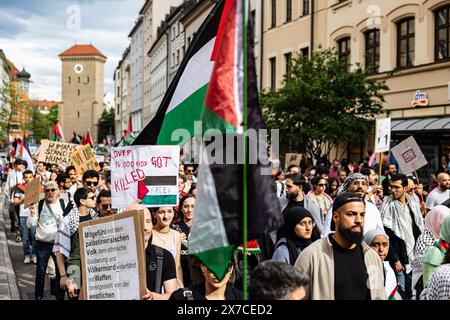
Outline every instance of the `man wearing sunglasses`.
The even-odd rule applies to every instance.
[[[82,180],[83,182],[84,187],[88,188],[89,189],[97,195],[98,193],[97,188],[99,184],[99,176],[100,176],[98,172],[94,170],[86,170],[88,171],[84,172]]]
[[[56,265],[56,258],[52,251],[59,225],[63,217],[63,211],[66,204],[63,200],[59,198],[59,190],[56,181],[50,181],[45,184],[45,199],[40,201],[37,208],[35,205],[30,207],[30,214],[27,221],[28,228],[36,228],[36,250],[37,260],[35,286],[35,300],[43,300],[45,281],[45,275],[48,264],[49,258],[52,257]],[[64,291],[56,289],[56,300],[64,300]],[[56,275],[55,281],[59,284],[60,278],[60,272],[56,266]]]
[[[116,213],[117,211],[118,210],[112,209],[111,195],[111,191],[107,190],[101,190],[98,196],[97,197],[97,212],[99,213],[99,217],[102,217],[109,216]]]

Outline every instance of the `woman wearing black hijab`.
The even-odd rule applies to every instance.
[[[282,238],[277,242],[274,254],[273,255],[272,260],[277,261],[284,262],[291,265],[294,265],[301,251],[302,251],[314,241],[319,238],[317,230],[314,233],[315,224],[311,213],[303,207],[295,206],[286,210],[284,214],[285,222],[286,238]]]

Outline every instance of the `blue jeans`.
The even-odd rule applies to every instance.
[[[410,300],[412,297],[412,273],[411,271],[408,275],[404,269],[403,271],[399,272],[394,272],[396,273],[396,277],[399,284],[399,293],[401,296],[403,301],[404,300]]]
[[[65,291],[61,289],[59,285],[60,281],[60,275],[55,254],[52,251],[53,247],[53,243],[49,243],[38,241],[36,241],[37,263],[36,269],[35,290],[35,299],[40,301],[43,297],[44,293],[45,279],[46,271],[48,263],[50,257],[52,257],[55,264],[56,276],[55,280],[57,285],[56,292],[56,300],[64,300]]]
[[[26,256],[36,256],[36,247],[35,232],[36,232],[35,228],[28,228],[27,223],[27,217],[20,217],[20,223],[22,235],[23,249],[25,257]],[[30,250],[30,240],[31,242],[31,253]]]

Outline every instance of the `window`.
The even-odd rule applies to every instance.
[[[255,33],[255,29],[256,17],[256,10],[252,10],[251,13],[251,25],[253,34]]]
[[[286,0],[286,22],[290,22],[292,19],[292,0]]]
[[[345,60],[347,66],[350,66],[351,45],[350,37],[346,37],[338,41],[338,52],[339,58]]]
[[[176,58],[176,65],[179,65],[180,59],[180,51],[178,48]]]
[[[173,52],[172,55],[172,66],[175,66],[175,52]]]
[[[369,31],[365,35],[365,65],[366,69],[368,69],[370,73],[376,73],[379,71],[380,57],[380,29],[374,29]]]
[[[285,55],[284,53],[285,61],[285,70],[287,78],[290,78],[292,69],[291,63],[292,59],[292,53],[286,53]]]
[[[276,0],[271,0],[271,28],[272,28],[276,27]]]
[[[188,37],[187,42],[188,47],[189,46],[191,42],[191,37]]]
[[[80,89],[78,89],[77,92],[78,96],[80,96]]]
[[[443,8],[438,9],[435,13],[435,60],[441,60],[450,58],[450,54],[449,50],[450,44],[450,17],[449,19],[450,11],[450,7],[448,6]]]
[[[304,16],[309,14],[309,0],[303,0],[303,14]]]
[[[69,85],[71,82],[71,77],[69,75],[68,80]]]
[[[91,82],[90,81],[90,79],[88,75],[87,77],[87,83]]]
[[[304,47],[306,48],[302,48],[300,51],[302,56],[310,57],[309,56],[309,47]]]
[[[397,24],[397,66],[401,68],[408,67],[412,66],[414,62],[414,54],[415,36],[415,32],[414,17],[405,19]]]
[[[120,97],[120,87],[117,87],[117,97]]]
[[[78,77],[78,83],[82,82],[81,81],[80,77]]]
[[[274,57],[269,59],[270,69],[270,86],[271,90],[275,90],[276,88],[276,58]]]
[[[80,118],[80,113],[81,112],[77,111],[77,117]]]
[[[182,48],[183,57],[184,57],[186,52],[185,47],[185,45],[183,45]]]

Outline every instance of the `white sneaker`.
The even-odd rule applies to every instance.
[[[24,260],[24,264],[30,264],[31,260],[29,256],[26,256]]]
[[[36,256],[32,256],[32,260],[31,258],[33,264],[37,264],[37,257]]]

